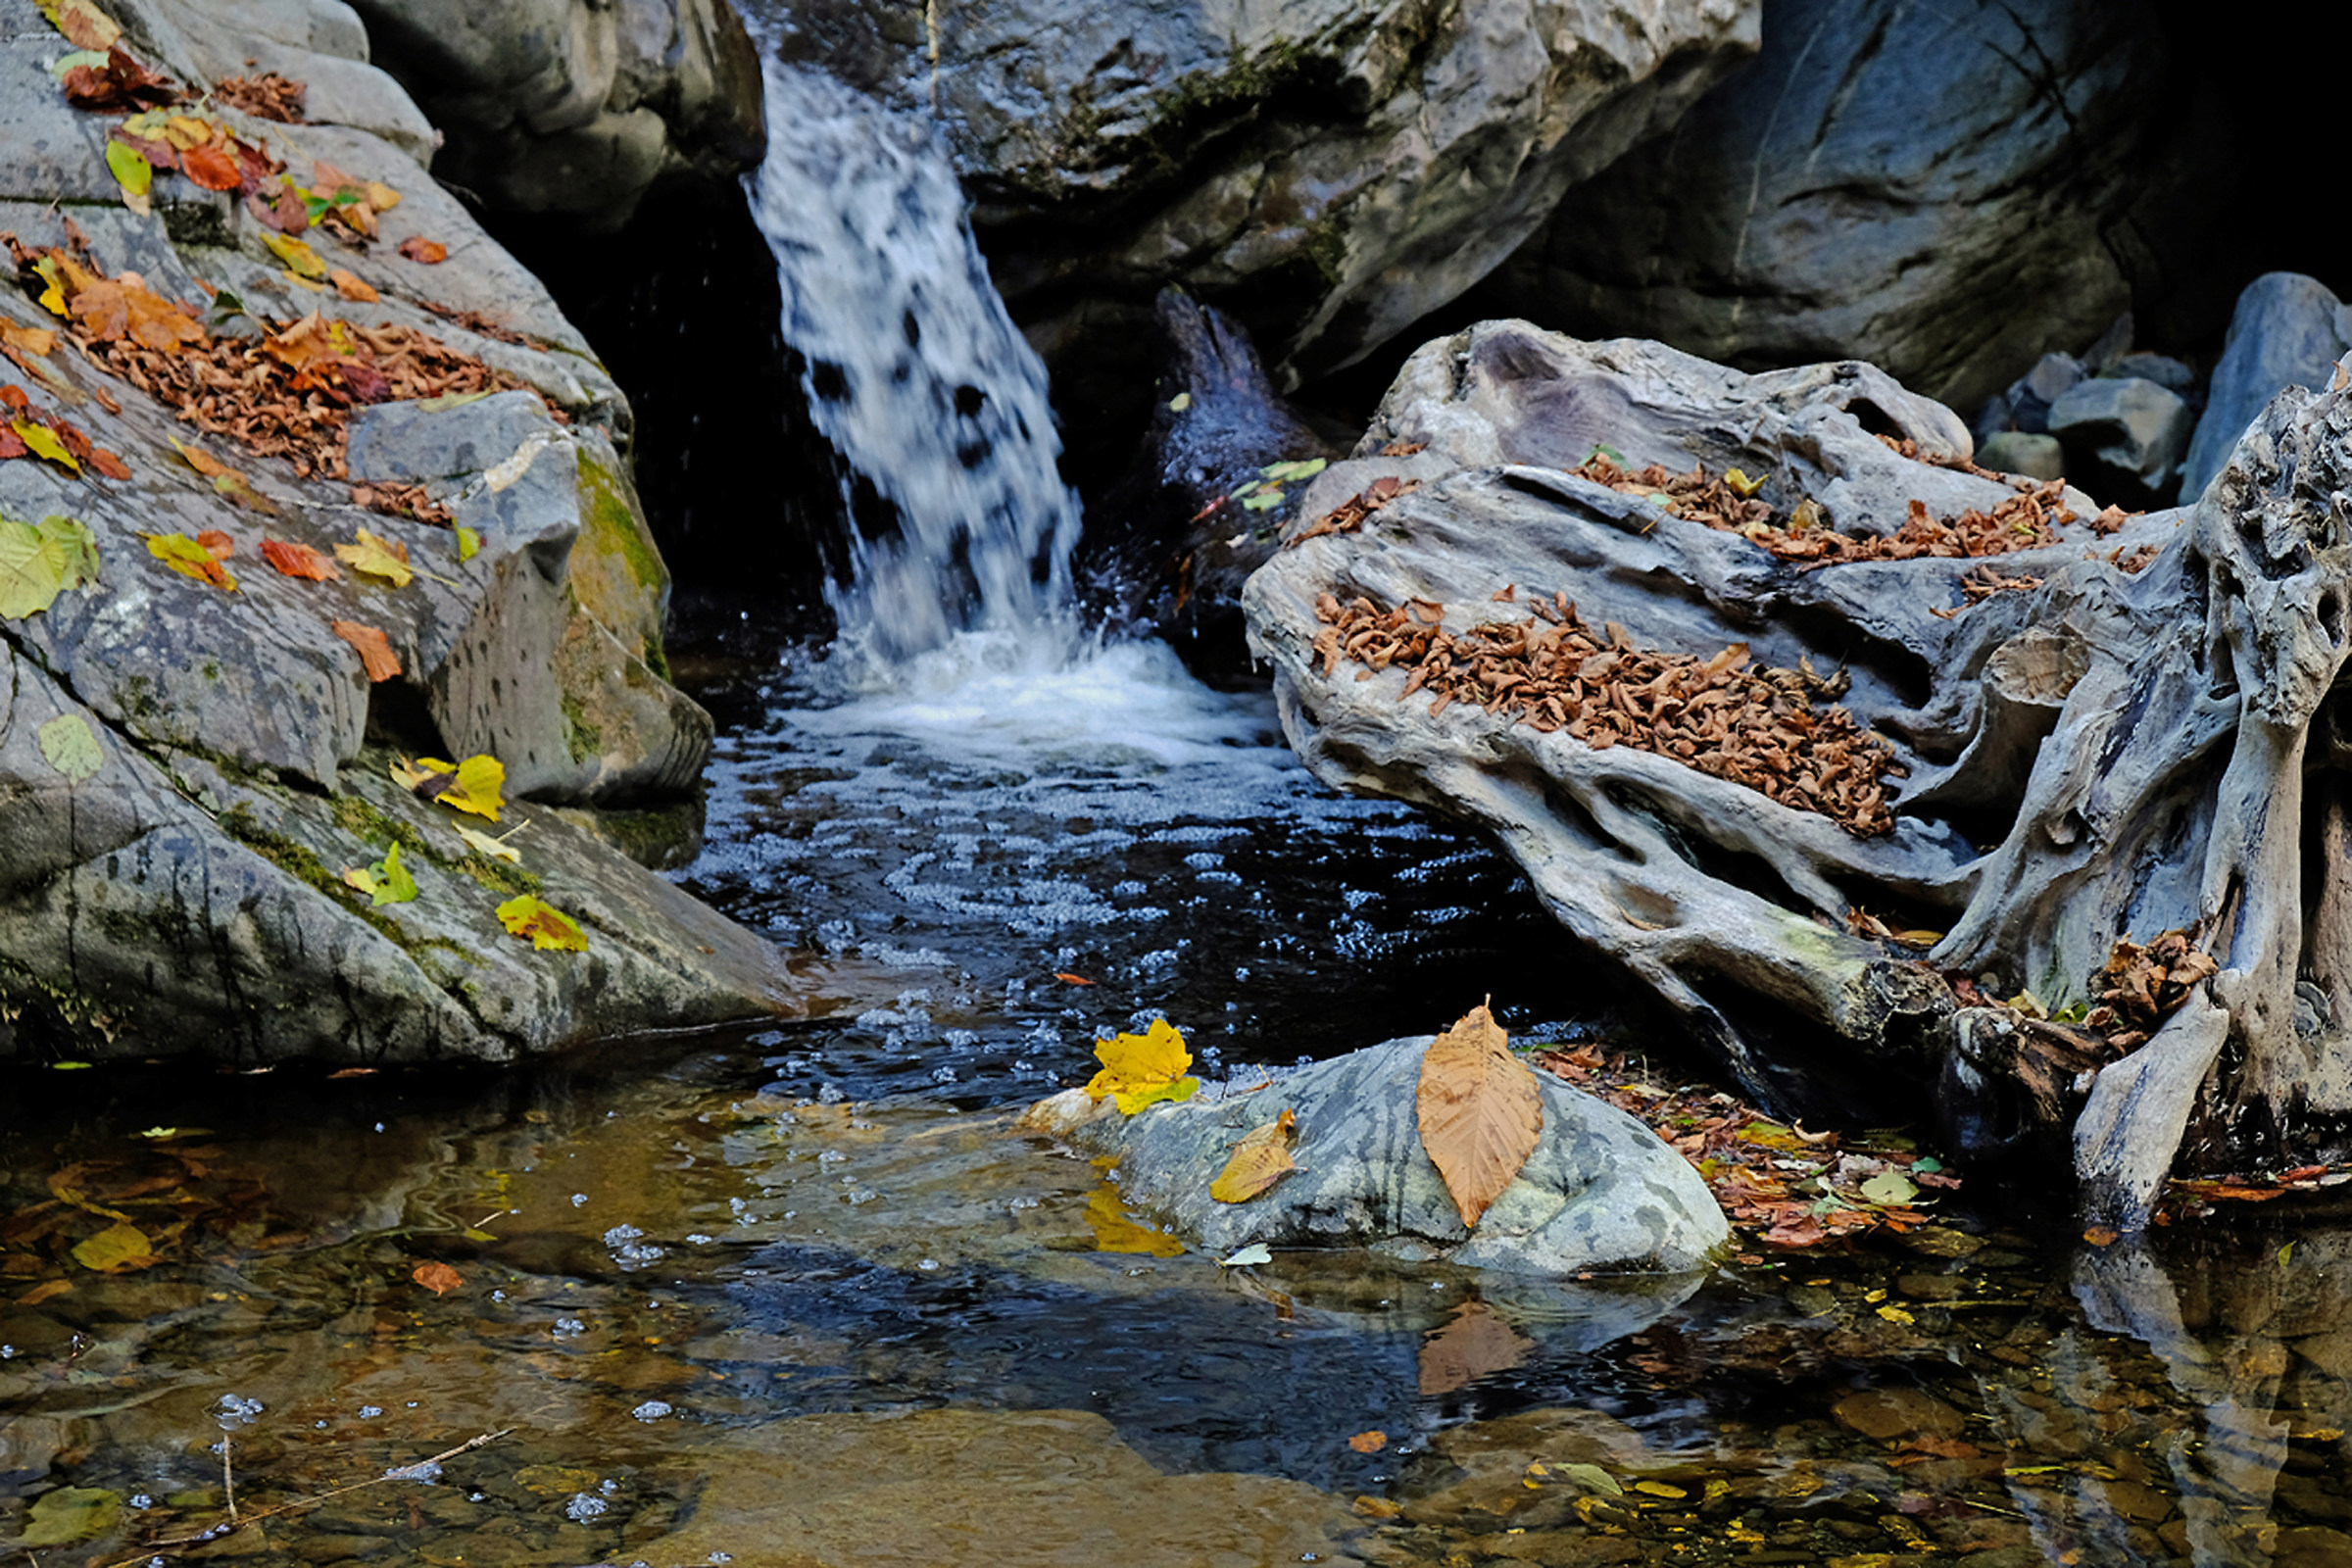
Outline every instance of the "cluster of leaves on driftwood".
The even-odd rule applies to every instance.
[[[1620,744],[1656,754],[1760,792],[1782,804],[1829,816],[1859,837],[1885,833],[1892,827],[1885,780],[1902,770],[1887,743],[1857,725],[1844,708],[1814,706],[1842,692],[1841,675],[1821,676],[1806,663],[1795,669],[1748,668],[1746,644],[1734,644],[1706,660],[1641,649],[1613,622],[1596,637],[1563,595],[1524,600],[1532,620],[1481,624],[1458,636],[1443,628],[1444,607],[1426,600],[1387,609],[1362,596],[1347,604],[1325,593],[1315,612],[1325,625],[1313,641],[1327,678],[1348,659],[1367,666],[1360,680],[1393,664],[1410,670],[1398,702],[1427,690],[1433,718],[1456,700],[1546,731],[1560,731],[1599,751]],[[1518,603],[1514,585],[1495,593],[1496,602]]]

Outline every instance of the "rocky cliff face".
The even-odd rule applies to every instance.
[[[254,1063],[301,1054],[363,1061],[514,1056],[583,1038],[789,1008],[776,954],[576,826],[616,808],[687,821],[711,725],[664,677],[661,637],[669,582],[627,477],[627,402],[544,292],[409,156],[430,128],[389,79],[359,63],[366,37],[340,6],[123,5],[112,61],[56,31],[29,0],[0,1],[0,227],[15,249],[0,295],[0,1056],[207,1054]],[[395,782],[393,763],[416,756],[496,758],[509,798],[494,822]],[[285,71],[333,60],[310,123],[259,118],[237,102],[283,110],[283,92],[220,85],[221,62],[257,58],[269,36]],[[544,947],[508,929],[519,898],[554,905],[583,927],[584,951]],[[396,855],[417,887],[408,902],[374,900],[345,878]],[[461,823],[509,842],[463,839]],[[128,111],[170,96],[148,121]]]

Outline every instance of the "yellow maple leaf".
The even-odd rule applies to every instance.
[[[402,552],[362,526],[358,531],[356,544],[334,546],[335,555],[362,574],[384,579],[396,587],[405,587],[416,574]]]
[[[1179,1102],[1191,1097],[1200,1087],[1199,1078],[1183,1075],[1193,1060],[1181,1034],[1163,1018],[1155,1020],[1144,1036],[1121,1033],[1097,1045],[1096,1054],[1103,1065],[1087,1086],[1087,1094],[1097,1102],[1106,1097],[1114,1098],[1121,1112],[1129,1116],[1160,1101]]]
[[[405,788],[455,808],[498,821],[503,808],[504,765],[493,757],[483,753],[454,763],[427,757],[419,757],[412,762],[403,758],[388,765],[391,777]]]

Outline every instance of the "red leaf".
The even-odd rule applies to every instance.
[[[243,178],[242,171],[237,160],[217,146],[209,144],[188,149],[181,157],[182,171],[191,181],[208,190],[228,191],[240,189]]]

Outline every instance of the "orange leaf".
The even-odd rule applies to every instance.
[[[196,537],[196,542],[206,550],[216,561],[224,560],[233,554],[233,541],[223,530],[210,529],[200,532]]]
[[[328,277],[339,294],[344,300],[361,303],[372,303],[378,301],[379,295],[375,289],[346,269],[332,269]]]
[[[1385,1447],[1388,1441],[1386,1433],[1378,1430],[1367,1430],[1348,1439],[1348,1445],[1354,1451],[1361,1453],[1371,1453],[1379,1451]]]
[[[383,630],[362,623],[339,619],[330,622],[330,629],[359,653],[368,679],[372,684],[396,677],[401,674],[401,666]]]
[[[1210,1197],[1218,1202],[1243,1203],[1270,1190],[1285,1176],[1298,1168],[1287,1147],[1295,1135],[1296,1119],[1294,1110],[1285,1107],[1276,1118],[1248,1133],[1234,1145],[1227,1164],[1211,1184]]]
[[[318,581],[339,580],[342,574],[334,562],[308,545],[265,538],[260,545],[260,553],[270,565],[284,575]]]
[[[128,466],[119,456],[105,448],[95,448],[92,453],[89,462],[90,466],[106,477],[120,481],[131,479],[132,473]]]
[[[188,178],[205,189],[216,191],[233,191],[240,187],[243,177],[235,156],[215,145],[201,145],[181,151],[181,169]]]
[[[1065,983],[1078,986],[1091,986],[1098,983],[1074,973],[1057,971],[1052,976]]]
[[[1506,1035],[1482,1004],[1435,1041],[1424,1055],[1416,1099],[1421,1141],[1455,1202],[1466,1228],[1474,1228],[1481,1215],[1512,1181],[1540,1140],[1543,1119],[1541,1090],[1532,1071],[1508,1052]]]
[[[401,255],[415,262],[424,265],[436,265],[446,260],[448,252],[446,246],[436,241],[414,235],[401,242],[397,249]]]
[[[436,1261],[420,1264],[412,1271],[412,1280],[439,1296],[460,1288],[464,1282],[458,1271],[444,1263]]]

